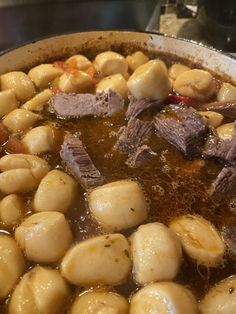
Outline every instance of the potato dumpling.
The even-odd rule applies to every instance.
[[[69,288],[65,280],[63,279],[58,270],[49,269],[45,267],[36,266],[31,270],[23,276],[21,280],[16,287],[11,297],[9,304],[9,314],[53,314],[64,313],[66,308],[67,302],[69,301],[70,293]]]
[[[103,285],[117,285],[123,282],[126,278],[130,270],[131,265],[129,244],[126,238],[121,234],[109,234],[107,235],[98,236],[84,241],[77,244],[67,252],[62,261],[61,266],[61,270],[62,274],[67,280],[73,284],[81,286]]]
[[[133,96],[137,99],[145,98],[156,99],[163,99],[167,97],[171,90],[171,85],[170,81],[168,77],[167,70],[165,65],[162,61],[157,59],[158,60],[152,60],[138,67],[134,72],[129,79],[127,83],[129,89]]]
[[[12,89],[15,94],[17,99],[21,102],[25,102],[31,98],[32,98],[35,93],[35,90],[34,85],[29,76],[23,72],[19,71],[13,71],[15,72],[11,72],[1,75],[0,79],[1,83],[1,87],[3,91],[5,90]]]
[[[45,89],[45,90],[41,92],[36,95],[31,99],[25,103],[23,104],[21,108],[31,111],[33,111],[38,112],[43,110],[48,103],[48,102],[53,95],[53,92],[49,89]]]
[[[92,64],[90,60],[84,56],[82,55],[74,55],[72,56],[66,60],[66,65],[67,63],[69,67],[73,68],[77,68],[79,70],[84,71],[88,69]]]
[[[205,100],[211,97],[216,91],[216,87],[213,76],[207,71],[203,70],[195,69],[191,69],[193,70],[186,71],[179,75],[178,76],[175,81],[173,86],[175,91],[181,95],[193,98],[199,100]]]
[[[0,171],[3,171],[0,175],[0,191],[6,194],[17,193],[24,193],[29,192],[36,189],[41,179],[46,175],[50,168],[48,164],[45,160],[35,156],[24,154],[11,154],[3,156],[0,160]]]
[[[103,291],[91,291],[78,296],[75,300],[73,304],[71,309],[70,314],[129,314],[129,304],[125,298],[116,293]]]
[[[25,269],[25,263],[23,255],[15,240],[9,236],[0,234],[0,300],[6,297],[13,288],[20,277],[23,273]]]
[[[221,281],[213,287],[210,290],[205,296],[201,302],[199,307],[200,309],[200,313],[203,314],[231,314],[236,313],[236,275],[233,275]]]
[[[106,76],[119,73],[123,75],[125,75],[128,71],[128,64],[126,60],[121,54],[111,51],[107,51],[97,55],[94,61],[94,65],[96,70],[100,72],[102,75]]]
[[[178,217],[171,222],[170,227],[179,237],[184,250],[188,256],[195,260],[200,264],[204,265],[208,267],[212,267],[216,266],[221,262],[225,252],[225,246],[216,229],[211,223],[200,216],[188,215],[185,215]]]
[[[207,125],[215,127],[215,128],[221,125],[222,122],[224,117],[223,116],[222,114],[212,111],[199,111],[198,113],[203,117],[207,124]]]
[[[149,313],[162,314],[198,314],[198,310],[197,303],[194,297],[190,291],[186,288],[178,284],[171,282],[160,282],[158,283],[150,284],[146,286],[140,290],[132,297],[130,305],[130,314],[151,314]]]
[[[39,185],[34,197],[33,206],[36,211],[57,211],[65,213],[68,210],[75,198],[76,192],[76,184],[74,180],[70,176],[63,172],[55,169],[49,172],[42,180]]]
[[[236,100],[236,87],[232,85],[229,83],[223,83],[217,94],[217,100],[220,101],[231,101]]]
[[[3,122],[2,120],[3,125],[7,127],[10,131],[14,132],[23,131],[31,127],[35,124],[36,121],[40,119],[40,116],[28,110],[19,108],[12,111],[4,117]]]
[[[181,244],[176,234],[162,223],[156,223],[158,222],[141,225],[131,237],[131,253],[133,261],[134,275],[136,281],[140,284],[145,284],[153,281],[166,280],[171,280],[177,275],[182,259],[182,253]]]
[[[181,64],[175,63],[177,64],[173,64],[168,70],[168,74],[170,78],[174,81],[175,81],[178,76],[183,73],[189,70],[192,70],[189,67],[182,64]]]
[[[216,131],[218,136],[219,136],[219,138],[223,140],[232,139],[232,138],[235,134],[235,125],[232,121],[232,123],[227,123],[222,125],[218,127],[217,127]]]
[[[4,117],[6,115],[18,107],[18,103],[14,92],[13,91],[13,90],[8,89],[10,90],[7,90],[0,92],[0,118]]]
[[[37,213],[32,215],[25,219],[15,231],[15,237],[20,246],[25,252],[28,259],[38,263],[42,262],[45,263],[52,263],[56,262],[61,259],[70,245],[72,240],[72,234],[68,223],[62,213],[53,211],[55,212],[47,212]]]
[[[6,196],[1,200],[0,205],[0,218],[1,222],[5,224],[7,226],[13,226],[19,223],[23,216],[26,210],[25,205],[22,199],[19,195],[13,194],[9,194],[11,195]]]
[[[120,94],[123,98],[127,98],[128,94],[128,90],[127,83],[123,76],[120,74],[115,74],[104,78],[97,84],[96,88],[96,92],[98,93],[103,91],[107,92],[110,89]]]
[[[132,227],[142,222],[147,218],[148,210],[148,205],[144,194],[141,188],[137,182],[129,180],[123,180],[106,184],[102,186],[96,188],[89,194],[88,199],[89,207],[92,214],[102,227],[107,230],[111,231],[120,230]]]
[[[28,74],[37,87],[44,88],[48,87],[49,83],[53,82],[56,78],[63,74],[64,71],[60,68],[55,66],[52,64],[41,64],[31,69]]]
[[[127,62],[129,67],[132,71],[134,71],[141,65],[149,61],[149,58],[143,53],[144,52],[138,51],[134,53],[133,54],[126,57]]]
[[[67,93],[82,93],[86,92],[91,88],[92,84],[92,79],[90,75],[85,72],[76,70],[75,72],[71,73],[64,73],[59,79],[58,86],[60,90],[61,91]]]
[[[25,146],[30,154],[38,155],[47,152],[52,151],[55,145],[55,136],[54,131],[50,126],[44,125],[43,126],[39,126],[28,131],[24,137],[23,136],[22,142]]]

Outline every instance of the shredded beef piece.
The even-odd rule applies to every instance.
[[[151,130],[152,128],[152,122],[144,122],[140,120],[135,118],[131,118],[128,122],[127,126],[123,127],[118,131],[119,137],[114,147],[114,148],[126,153],[131,154],[129,153],[134,153],[139,146]]]
[[[128,108],[126,114],[126,118],[129,119],[132,117],[136,117],[144,111],[151,108],[156,108],[160,110],[164,107],[164,103],[163,100],[152,100],[148,98],[144,98],[139,100],[137,100],[132,96],[128,99],[130,100]]]
[[[198,108],[200,109],[198,110],[206,110],[213,111],[217,112],[221,114],[225,117],[227,117],[231,119],[236,119],[236,100],[232,101],[219,101],[206,104],[200,104]]]
[[[234,219],[234,221],[228,224],[222,228],[222,236],[230,251],[230,253],[234,255],[234,260],[236,256],[236,222]]]
[[[224,167],[218,175],[214,182],[212,183],[211,194],[212,195],[218,195],[233,192],[236,186],[236,169],[232,167]]]
[[[50,106],[52,110],[58,117],[65,118],[81,118],[87,116],[109,117],[114,115],[118,112],[122,110],[124,106],[124,101],[120,95],[110,89],[108,92],[102,92],[95,95],[91,94],[77,94],[73,93],[69,94],[62,93],[58,93],[53,96],[50,101]]]
[[[150,160],[150,158],[157,155],[150,147],[146,145],[142,145],[142,146],[138,148],[136,152],[130,156],[126,162],[127,165],[133,168],[139,167],[145,162],[149,160]]]
[[[82,143],[80,139],[71,135],[70,135],[65,138],[61,148],[60,155],[62,159],[65,163],[68,169],[75,178],[79,180],[84,187],[87,188],[99,185],[103,183],[104,179],[97,168],[96,168],[91,159],[84,148]]]
[[[177,148],[179,150],[183,152],[187,158],[192,158],[200,154],[200,148],[204,142],[205,136],[208,129],[205,122],[195,109],[191,107],[187,107],[182,105],[170,105],[164,110],[154,118],[154,125],[156,129],[158,135],[162,137]]]

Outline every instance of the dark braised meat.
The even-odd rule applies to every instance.
[[[191,107],[170,105],[164,109],[161,113],[156,115],[154,119],[154,125],[156,129],[158,135],[166,140],[173,145],[179,150],[184,153],[186,157],[190,159],[196,156],[200,155],[200,149],[204,142],[204,139],[208,129],[205,122],[195,109]]]
[[[60,155],[70,173],[77,179],[79,180],[82,185],[86,188],[97,186],[103,183],[104,179],[99,171],[95,166],[83,146],[83,144],[79,138],[70,135],[65,138],[61,148]]]
[[[203,152],[203,157],[208,158],[216,158],[232,166],[236,166],[236,136],[235,136],[231,139],[224,140],[220,139],[216,133],[215,129],[211,127],[210,129],[210,133],[205,145]]]
[[[212,195],[216,195],[216,196],[220,195],[224,195],[224,194],[233,192],[235,190],[236,184],[236,168],[230,167],[224,167],[218,175],[214,182],[212,183],[211,194]]]
[[[198,106],[199,110],[208,110],[217,112],[221,114],[225,117],[232,119],[236,119],[236,100],[234,101],[228,101],[214,102],[206,104],[202,104]]]
[[[107,93],[103,92],[95,95],[91,94],[77,94],[73,93],[69,94],[61,93],[57,93],[51,98],[50,105],[52,110],[58,117],[65,118],[79,118],[83,117],[88,116],[109,117],[114,115],[123,109],[124,105],[124,101],[122,97],[110,89]]]
[[[157,155],[150,147],[146,145],[142,145],[142,146],[138,148],[136,152],[130,156],[126,162],[126,164],[130,166],[131,167],[135,168],[139,167],[144,163],[152,158],[152,157]]]
[[[140,145],[148,134],[152,129],[152,122],[144,122],[140,120],[135,118],[131,118],[128,122],[127,126],[120,128],[119,133],[119,137],[114,147],[114,148],[126,153],[130,154],[135,152]]]
[[[222,236],[224,240],[228,247],[231,254],[235,256],[233,257],[236,258],[236,221],[232,222],[231,222],[222,228]]]
[[[144,111],[148,109],[155,108],[159,110],[161,110],[164,106],[164,104],[162,100],[152,100],[148,98],[144,98],[139,100],[137,100],[132,96],[130,96],[129,100],[130,100],[126,114],[126,118],[129,119],[132,117],[136,117]]]

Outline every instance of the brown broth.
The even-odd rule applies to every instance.
[[[146,141],[157,155],[138,169],[133,169],[126,165],[127,155],[114,151],[113,147],[117,139],[117,130],[126,123],[124,119],[124,112],[113,118],[100,119],[91,117],[68,121],[57,119],[52,113],[44,112],[44,120],[38,124],[50,124],[58,129],[59,138],[56,152],[43,156],[53,168],[58,168],[66,171],[59,155],[60,144],[66,132],[77,133],[83,142],[88,153],[96,166],[105,178],[106,183],[122,179],[130,179],[137,180],[144,189],[147,199],[150,203],[150,213],[146,222],[158,221],[168,225],[172,219],[179,215],[186,214],[199,214],[213,223],[219,230],[233,214],[229,207],[229,200],[217,201],[208,196],[208,190],[212,181],[217,175],[223,166],[212,160],[199,159],[191,161],[185,159],[182,154],[164,140],[160,138],[153,132]],[[227,256],[221,266],[217,268],[207,268],[198,265],[185,256],[184,261],[177,277],[174,281],[189,287],[193,292],[197,299],[201,299],[213,284],[226,277],[235,273],[236,263]],[[86,200],[86,192],[78,183],[78,193],[77,198],[67,217],[72,229],[75,242],[103,233],[100,227],[90,216]],[[128,298],[138,289],[138,285],[133,281],[131,273],[128,281],[114,289]],[[31,211],[31,202],[33,194],[25,195],[28,201],[29,211]],[[149,111],[143,118],[151,121],[154,113]],[[6,302],[0,306],[0,313],[6,314]],[[134,229],[121,232],[127,237]],[[14,231],[2,227],[2,232],[8,231],[13,235]],[[28,267],[34,266],[29,262]]]

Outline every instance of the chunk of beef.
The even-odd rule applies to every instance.
[[[233,192],[236,186],[236,169],[232,167],[224,167],[218,175],[214,182],[212,184],[211,191],[211,195],[224,195],[225,193],[229,193]]]
[[[95,95],[91,94],[77,94],[73,93],[69,94],[62,93],[58,93],[53,96],[50,101],[50,105],[53,112],[58,116],[62,118],[79,118],[83,117],[88,116],[109,117],[114,115],[118,112],[122,110],[124,106],[124,101],[119,94],[116,93],[111,90],[107,92],[102,92]]]
[[[181,151],[190,159],[200,154],[200,147],[203,145],[205,136],[208,129],[205,122],[202,118],[194,108],[181,105],[176,106],[170,105],[163,111],[154,118],[154,125],[156,129],[158,135],[162,137]]]
[[[219,138],[214,128],[212,126],[210,129],[210,133],[206,142],[203,152],[203,157],[208,158],[216,158],[232,166],[236,166],[236,136],[235,136],[231,139],[229,139],[223,140]]]
[[[232,119],[236,119],[236,100],[232,101],[222,101],[209,103],[205,104],[201,104],[199,107],[199,110],[206,110],[213,111],[217,112],[221,114],[225,117]]]
[[[164,103],[163,100],[152,100],[148,98],[144,98],[139,100],[136,100],[132,95],[129,100],[130,100],[128,108],[126,114],[126,118],[129,119],[132,117],[136,117],[144,111],[151,108],[156,108],[159,110],[160,110],[164,107]]]
[[[142,145],[142,146],[138,148],[136,152],[130,156],[126,162],[127,165],[133,168],[135,168],[139,167],[144,163],[152,158],[152,157],[157,155],[150,147],[146,145]]]
[[[222,228],[222,235],[223,239],[227,245],[231,254],[236,258],[236,221],[232,222],[231,222]]]
[[[145,138],[152,128],[152,122],[144,122],[140,120],[135,118],[131,118],[128,122],[127,126],[121,128],[118,132],[119,137],[114,147],[114,148],[126,153],[131,154],[129,153],[134,153],[139,146]]]
[[[84,148],[82,143],[80,139],[69,134],[64,140],[60,153],[61,158],[65,162],[66,166],[70,172],[75,178],[79,180],[84,187],[87,188],[95,186],[102,184],[104,180],[98,169],[96,168],[91,159]]]

